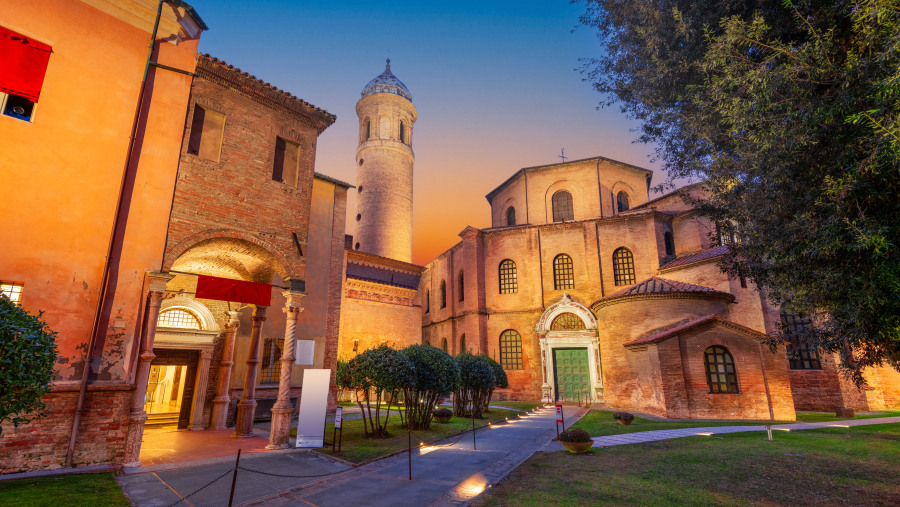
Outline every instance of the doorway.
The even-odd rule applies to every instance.
[[[148,381],[147,392],[144,408],[148,415],[146,426],[161,430],[184,429],[188,427],[192,409],[199,352],[195,350],[154,349],[155,358],[151,363],[151,369]]]
[[[592,398],[592,388],[588,352],[588,348],[553,348],[555,400],[561,402],[590,402]]]

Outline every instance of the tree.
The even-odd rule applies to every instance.
[[[412,430],[429,430],[432,417],[432,413],[437,403],[456,389],[459,381],[459,368],[453,358],[443,350],[427,345],[414,344],[400,351],[414,367],[414,377],[412,382],[403,388],[406,417],[406,422]]]
[[[40,318],[31,315],[4,295],[0,293],[0,422],[11,421],[15,427],[29,422],[39,416],[44,407],[42,398],[49,390],[53,375],[53,370],[57,354],[55,339],[56,333],[50,330]]]
[[[476,355],[466,352],[457,355],[455,359],[460,371],[460,381],[454,395],[454,415],[461,417],[471,416],[477,418],[482,418],[482,412],[491,393],[498,383],[498,379],[495,377],[490,358],[483,355]]]
[[[414,381],[414,367],[405,356],[398,351],[385,345],[365,351],[351,359],[341,371],[336,372],[336,381],[342,389],[354,390],[357,395],[357,402],[362,412],[366,436],[381,438],[388,436],[386,429],[390,414],[391,405],[397,402],[397,393]],[[381,417],[381,406],[383,401],[387,401],[387,411],[382,421]]]
[[[866,0],[855,2],[798,2],[664,0],[657,2],[588,0],[581,22],[596,29],[606,54],[586,63],[585,75],[605,97],[603,105],[619,104],[625,113],[643,123],[639,141],[653,143],[672,183],[675,178],[702,179],[706,195],[695,202],[706,217],[739,230],[742,241],[731,246],[721,266],[731,274],[750,277],[776,305],[791,313],[817,316],[804,339],[824,350],[841,354],[843,367],[860,384],[864,367],[900,360],[900,231],[900,175],[900,7],[895,0]],[[774,347],[784,336],[775,336],[770,343]]]
[[[509,387],[508,379],[504,369],[498,362],[488,356],[484,355],[479,357],[484,357],[487,362],[490,366],[494,377],[494,386],[489,389],[485,397],[482,412],[489,412],[489,406],[494,390],[497,388],[505,389]]]

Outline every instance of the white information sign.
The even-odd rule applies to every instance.
[[[297,448],[324,447],[325,420],[326,416],[328,392],[331,369],[305,369],[304,373],[299,408],[296,444]]]
[[[310,366],[314,364],[315,352],[315,340],[304,340],[298,339],[296,344],[295,353],[295,365],[301,365]]]

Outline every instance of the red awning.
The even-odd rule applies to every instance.
[[[52,48],[48,45],[35,41],[30,38],[6,28],[0,26],[0,92],[21,96],[37,103],[40,94],[49,58]]]
[[[198,275],[198,282],[195,297],[202,299],[208,299],[235,302],[247,303],[262,306],[270,306],[272,285],[267,284],[228,279],[204,275]]]

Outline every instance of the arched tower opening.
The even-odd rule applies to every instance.
[[[370,81],[364,88],[356,107],[361,134],[356,156],[357,168],[357,187],[366,189],[365,193],[360,192],[357,201],[357,225],[356,234],[358,250],[406,262],[412,261],[413,168],[414,164],[413,139],[413,128],[417,115],[409,89],[391,73],[389,58],[385,71]]]

